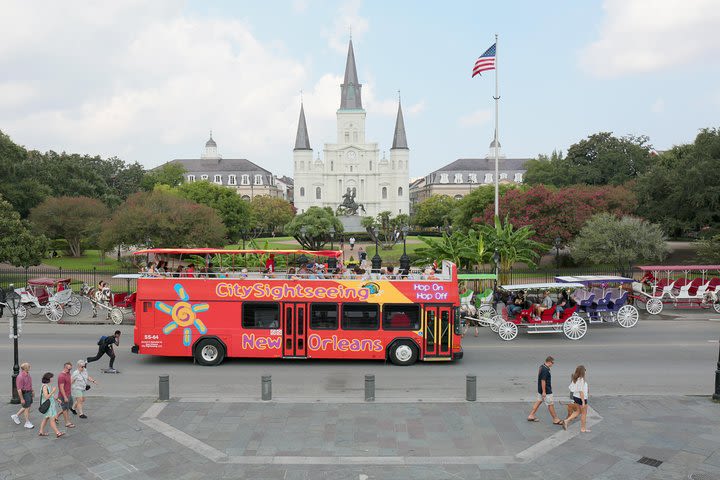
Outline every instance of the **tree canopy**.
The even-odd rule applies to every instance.
[[[100,239],[100,247],[106,251],[113,249],[116,245],[127,245],[161,247],[216,247],[223,244],[225,236],[225,228],[219,216],[214,209],[197,203],[162,189],[156,189],[151,192],[139,192],[132,195],[117,209],[110,220],[105,223]]]
[[[613,136],[611,132],[600,132],[570,146],[565,157],[555,151],[550,158],[543,156],[526,164],[527,170],[524,177],[524,182],[531,185],[544,184],[560,187],[577,184],[600,185],[619,185],[636,178],[648,170],[652,164],[651,147],[647,136],[626,136],[619,138]]]
[[[27,267],[40,264],[48,246],[48,242],[45,236],[35,234],[31,231],[29,223],[21,219],[19,214],[13,209],[12,205],[0,196],[0,263],[9,263],[15,266]]]
[[[333,228],[337,235],[343,232],[343,225],[330,207],[322,207],[312,206],[303,213],[296,215],[285,227],[285,233],[294,237],[304,249],[313,250],[321,250],[330,240],[330,229]]]
[[[63,238],[67,241],[70,254],[75,257],[81,256],[82,252],[81,242],[86,239],[96,237],[99,233],[102,223],[109,218],[109,209],[99,200],[86,197],[70,197],[64,196],[47,198],[39,205],[31,210],[29,218],[36,231],[40,232],[53,239]]]
[[[642,261],[654,262],[663,260],[668,250],[663,233],[659,225],[650,223],[637,217],[625,216],[620,218],[608,213],[599,213],[591,218],[571,244],[571,253],[574,259],[580,262],[587,262],[595,264],[610,264],[623,275],[630,275],[632,266],[637,262]]]
[[[254,224],[265,232],[280,232],[288,222],[290,222],[295,215],[295,208],[287,201],[281,198],[277,198],[264,195],[255,195],[251,201],[250,204]]]
[[[185,168],[181,164],[173,162],[168,162],[160,166],[145,173],[141,181],[141,186],[143,190],[149,191],[153,190],[156,185],[166,185],[172,187],[176,187],[184,183],[184,175],[186,172]]]
[[[371,236],[371,239],[375,237],[374,229],[378,229],[377,239],[383,249],[391,249],[398,241],[402,240],[402,228],[408,225],[409,217],[405,214],[399,214],[393,218],[391,211],[382,211],[375,217],[363,217],[361,221],[362,225]]]
[[[677,146],[661,154],[650,170],[638,179],[636,187],[638,199],[638,214],[651,221],[659,223],[673,236],[709,228],[716,230],[720,228],[720,154],[720,129],[702,129],[692,144]]]
[[[458,201],[456,207],[452,220],[454,226],[463,229],[469,229],[476,223],[476,219],[483,219],[483,213],[488,206],[494,206],[494,200],[495,196],[494,185],[480,185]],[[509,191],[525,188],[514,184],[500,184],[498,189],[500,200]]]
[[[197,203],[208,206],[216,211],[225,226],[229,239],[235,241],[239,239],[243,230],[247,231],[252,226],[253,220],[249,203],[241,198],[234,190],[205,181],[183,183],[175,189],[182,197]]]
[[[412,220],[414,226],[429,228],[452,224],[452,215],[456,208],[458,201],[447,195],[433,195],[423,201],[415,205]]]

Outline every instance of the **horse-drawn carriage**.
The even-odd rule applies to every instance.
[[[107,318],[117,325],[123,322],[126,313],[134,313],[136,296],[136,292],[131,293],[127,292],[113,293],[110,287],[106,285],[102,287],[91,287],[87,284],[83,284],[81,291],[82,295],[86,297],[91,302],[93,310],[93,317],[97,317],[98,308],[107,312]],[[119,274],[112,278],[136,279],[140,276],[136,274]]]
[[[535,305],[539,303],[539,295],[546,291],[552,291],[583,288],[584,284],[571,282],[565,283],[550,283],[522,284],[503,286],[503,290],[516,295],[521,291],[525,292],[530,296],[535,295],[537,302],[527,303],[520,308],[519,312],[512,314],[509,307],[504,308],[501,314],[496,316],[491,320],[497,327],[497,333],[502,340],[509,341],[516,338],[520,329],[525,329],[528,334],[553,333],[563,333],[569,340],[578,340],[584,337],[587,332],[588,325],[586,320],[577,314],[577,305],[572,306],[568,305],[563,308],[562,312],[556,315],[557,304],[545,309],[538,316],[534,314]]]
[[[464,336],[469,327],[485,327],[489,326],[494,332],[497,332],[497,325],[491,320],[498,315],[495,306],[495,289],[489,286],[487,282],[492,282],[493,286],[496,284],[497,278],[496,274],[458,274],[458,279],[466,284],[466,290],[460,292],[460,313],[462,321],[462,331]],[[472,289],[467,288],[468,282],[473,282]],[[478,288],[478,291],[472,290]]]
[[[642,266],[638,267],[644,274],[640,282],[633,283],[633,297],[639,304],[644,305],[648,313],[656,315],[662,312],[665,304],[671,305],[675,308],[713,308],[715,312],[720,313],[720,265],[699,265],[697,266]]]
[[[589,324],[614,322],[625,328],[632,328],[638,323],[639,315],[637,308],[629,303],[632,297],[632,291],[630,287],[634,281],[630,278],[615,276],[587,275],[583,276],[563,276],[555,277],[556,281],[562,283],[579,283],[584,287],[575,289],[571,298],[578,304],[576,313],[586,318]]]
[[[21,303],[26,311],[34,315],[42,313],[52,322],[57,322],[61,320],[66,312],[69,316],[76,316],[82,311],[82,302],[79,296],[74,294],[70,286],[71,278],[52,279],[43,277],[28,280],[26,287],[15,289],[21,298]]]

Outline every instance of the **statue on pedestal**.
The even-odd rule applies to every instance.
[[[355,197],[356,195],[355,190],[348,187],[346,192],[343,196],[343,203],[338,206],[336,210],[336,215],[349,215],[347,216],[357,215],[359,208],[364,214],[365,212],[364,205],[355,202]]]

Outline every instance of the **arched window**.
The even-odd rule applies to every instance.
[[[369,169],[371,172],[373,167],[372,163],[372,160],[370,160],[369,163]]]
[[[243,195],[241,198],[246,201],[251,201],[250,196],[246,195]]]
[[[305,196],[305,191],[304,187],[300,187],[300,196],[303,197]]]
[[[382,195],[381,193],[382,199],[387,199],[387,187],[382,187]]]
[[[316,199],[321,199],[321,187],[316,187],[315,196],[316,194]]]
[[[398,187],[398,197],[402,197],[403,193],[403,189],[402,187]]]

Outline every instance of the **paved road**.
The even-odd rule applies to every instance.
[[[187,358],[159,358],[130,354],[133,326],[120,326],[123,334],[116,364],[123,372],[115,377],[99,373],[99,367],[107,367],[107,357],[91,365],[90,373],[102,381],[93,394],[119,397],[156,395],[158,374],[171,374],[171,391],[173,396],[194,397],[233,397],[239,400],[250,400],[260,397],[260,375],[272,374],[274,398],[280,401],[362,398],[365,373],[376,374],[377,397],[392,400],[460,400],[464,398],[466,373],[477,374],[478,398],[487,400],[524,399],[532,397],[537,366],[548,354],[555,356],[555,387],[564,395],[569,375],[577,364],[586,364],[593,395],[706,395],[712,392],[720,331],[720,321],[699,320],[697,316],[684,320],[641,320],[637,327],[629,330],[609,325],[593,326],[585,338],[574,343],[559,335],[521,335],[513,342],[504,342],[485,328],[478,337],[468,336],[464,340],[465,358],[457,363],[420,363],[410,367],[399,367],[379,362],[358,361],[264,360],[229,359],[219,367],[200,367]],[[65,360],[73,361],[95,353],[97,337],[114,331],[114,325],[56,325],[44,323],[27,323],[21,339],[21,361],[31,361],[36,376],[47,370],[58,372]],[[12,343],[6,339],[0,345],[0,372],[10,372],[12,364]],[[6,317],[2,328],[7,329]]]

